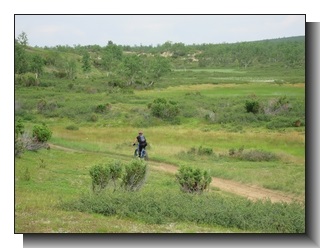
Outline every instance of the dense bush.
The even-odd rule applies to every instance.
[[[39,81],[36,76],[35,73],[27,72],[28,73],[20,74],[15,75],[15,84],[29,87],[31,86],[35,86],[39,85]]]
[[[199,146],[198,148],[193,147],[189,150],[188,151],[187,153],[189,154],[198,155],[205,155],[209,156],[214,154],[213,150],[211,149],[213,148]]]
[[[94,191],[98,190],[99,191],[105,188],[107,185],[109,181],[110,174],[110,170],[108,166],[103,165],[99,164],[92,167],[91,168],[89,171],[92,181],[92,190]]]
[[[249,114],[250,112],[255,114],[259,112],[260,105],[258,101],[254,100],[246,100],[245,105],[246,110]]]
[[[24,129],[25,127],[21,119],[18,119],[15,124],[15,133],[18,137],[18,135],[22,135],[24,133]]]
[[[292,109],[292,107],[287,97],[285,96],[280,97],[275,99],[270,99],[266,105],[263,109],[266,114],[274,115],[282,113],[287,113],[291,111]]]
[[[115,161],[104,164],[93,165],[89,171],[92,181],[92,187],[93,191],[100,191],[105,189],[108,185],[111,180],[113,182],[114,192],[117,187],[117,181],[122,181],[120,186],[124,189],[128,191],[136,191],[140,189],[143,185],[145,181],[147,168],[145,162],[137,159],[138,160],[133,160],[127,164],[123,164],[119,161]]]
[[[94,113],[104,113],[108,110],[110,109],[110,104],[108,103],[106,104],[100,104],[96,106],[94,111],[96,112]]]
[[[122,174],[122,163],[119,161],[115,161],[109,164],[110,179],[113,181],[114,185],[114,189],[116,189],[117,186],[116,183],[119,178],[121,178]]]
[[[277,155],[271,152],[264,151],[260,149],[260,150],[253,149],[247,151],[242,147],[238,149],[233,148],[229,149],[229,156],[232,157],[237,158],[242,160],[259,162],[264,161],[271,161],[276,160],[278,159]]]
[[[248,161],[258,161],[256,162],[265,161],[272,161],[277,159],[277,158],[276,154],[269,152],[261,150],[249,150],[251,151],[247,151],[243,153],[242,152],[241,159]]]
[[[136,191],[140,189],[143,185],[145,181],[146,177],[147,169],[147,165],[144,160],[136,159],[134,159],[129,163],[125,165],[125,171],[122,178],[122,187],[127,190],[130,191]]]
[[[299,119],[297,121],[297,118],[293,118],[284,116],[275,116],[271,121],[266,124],[266,127],[269,129],[278,129],[282,128],[295,127],[304,126],[304,122]]]
[[[35,125],[33,128],[32,136],[39,142],[43,142],[42,143],[47,141],[51,138],[52,134],[52,132],[44,123],[41,125]]]
[[[75,130],[73,131],[78,130],[79,130],[79,127],[76,125],[73,124],[66,126],[66,129],[69,130]]]
[[[202,171],[199,169],[195,169],[191,167],[185,166],[181,166],[178,171],[176,175],[176,179],[177,179],[179,184],[182,191],[190,193],[201,193],[208,188],[209,184],[210,184],[212,179],[208,172],[206,171]]]
[[[95,122],[97,122],[99,118],[98,117],[96,114],[92,114],[89,118],[88,121]]]
[[[122,163],[119,161],[114,161],[104,164],[93,165],[89,171],[92,181],[92,190],[95,191],[100,191],[106,188],[110,181],[114,182],[113,183],[114,190],[116,190],[117,186],[116,182],[122,177]]]
[[[39,113],[46,114],[50,114],[48,115],[52,114],[52,113],[58,106],[58,104],[54,101],[48,101],[50,102],[46,101],[48,100],[42,99],[38,101],[37,105],[37,109]]]
[[[25,128],[23,123],[20,118],[15,124],[15,135],[14,139],[15,151],[15,157],[20,157],[23,152],[27,150],[31,151],[35,151],[41,149],[41,148],[45,148],[49,149],[50,148],[48,144],[46,142],[51,136],[51,131],[43,124],[42,126],[36,125],[33,128],[33,133],[32,137],[27,131],[26,133]]]
[[[14,143],[15,151],[14,156],[16,157],[20,157],[23,152],[24,152],[25,148],[21,138],[19,135],[15,134]]]
[[[162,98],[157,98],[150,104],[148,106],[151,110],[151,114],[156,117],[167,120],[174,119],[178,115],[180,111],[178,106],[176,102],[170,101],[168,102],[166,99]]]

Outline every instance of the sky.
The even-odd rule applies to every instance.
[[[305,29],[306,15],[185,15],[135,15],[15,15],[15,38],[24,31],[27,35],[29,45],[43,47],[45,46],[52,47],[59,45],[95,45],[106,46],[109,40],[118,45],[128,45],[132,46],[149,45],[155,46],[160,45],[168,41],[175,43],[183,43],[187,45],[210,43],[214,44],[223,43],[232,43],[305,35]]]

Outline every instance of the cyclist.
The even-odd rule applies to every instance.
[[[136,138],[136,140],[135,140],[133,145],[135,145],[135,142],[138,142],[138,147],[139,157],[141,157],[141,152],[143,148],[144,150],[147,145],[147,141],[142,131],[139,131],[138,136]]]

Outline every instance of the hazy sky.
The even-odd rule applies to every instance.
[[[155,46],[163,43],[167,41],[180,42],[187,44],[220,43],[224,42],[229,43],[277,38],[295,36],[305,35],[305,29],[306,15],[15,15],[15,35],[16,37],[24,31],[28,37],[29,45],[42,47],[46,46],[67,45],[71,46],[76,45],[95,45],[105,46],[110,40],[117,44],[126,45],[151,45]]]

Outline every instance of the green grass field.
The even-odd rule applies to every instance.
[[[305,228],[304,203],[288,203],[253,202],[241,196],[212,187],[200,196],[191,196],[181,192],[173,174],[165,171],[156,170],[156,161],[174,166],[186,165],[207,170],[214,177],[232,180],[247,185],[273,190],[303,199],[305,195],[305,85],[301,74],[295,77],[290,75],[282,76],[277,70],[274,75],[262,71],[243,72],[232,69],[177,70],[162,80],[162,85],[148,90],[129,90],[107,87],[102,79],[91,81],[80,80],[73,82],[73,87],[67,87],[70,82],[54,81],[47,87],[19,87],[15,88],[16,118],[23,120],[26,131],[31,132],[33,125],[45,122],[52,132],[52,137],[49,141],[52,145],[51,150],[27,151],[15,160],[15,233],[24,233],[200,233],[204,232],[213,233],[304,233]],[[148,140],[149,168],[146,183],[141,192],[131,193],[106,191],[97,199],[92,195],[89,171],[92,166],[116,160],[127,162],[133,159],[133,140],[142,128]],[[164,98],[178,106],[179,112],[174,118],[163,119],[153,116],[149,105],[157,98]],[[261,111],[256,114],[246,112],[245,105],[246,100],[259,101]],[[189,152],[200,147],[210,148],[213,152],[209,155]],[[232,149],[236,151],[243,148],[243,157],[229,156]],[[255,156],[269,154],[276,158],[269,160],[262,158],[259,162]],[[96,111],[98,105],[109,106],[102,112]],[[289,82],[281,82],[287,78],[295,78]],[[45,105],[39,105],[41,100],[45,100]],[[104,209],[107,205],[114,212]],[[295,126],[296,121],[303,123]]]

